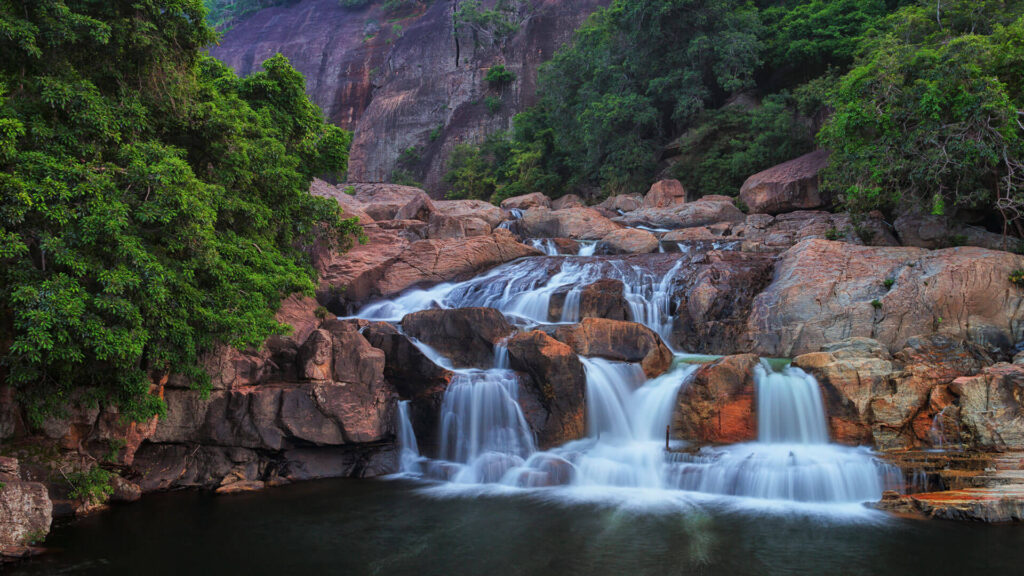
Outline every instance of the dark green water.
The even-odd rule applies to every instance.
[[[1024,569],[1024,528],[900,520],[873,513],[853,519],[798,512],[742,511],[718,500],[694,504],[650,502],[645,494],[623,493],[599,503],[582,501],[583,490],[570,502],[560,496],[492,495],[441,497],[410,482],[338,480],[307,483],[251,494],[219,497],[194,492],[146,496],[142,502],[114,509],[54,530],[47,543],[53,553],[7,570],[13,574],[209,574],[482,575],[692,575],[826,574],[830,575],[941,574],[990,571],[1016,575]]]

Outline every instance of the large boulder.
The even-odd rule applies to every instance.
[[[814,209],[827,207],[832,200],[821,190],[819,173],[828,165],[829,151],[818,150],[795,159],[773,167],[751,176],[743,184],[740,191],[740,197],[752,213],[776,214],[798,210]]]
[[[436,210],[440,214],[460,220],[472,218],[481,220],[487,223],[492,229],[498,226],[505,218],[505,212],[500,208],[486,201],[465,199],[463,200],[434,200],[433,203]]]
[[[639,254],[655,252],[659,246],[658,238],[648,231],[632,228],[625,228],[613,231],[604,237],[598,244],[595,252],[605,254]]]
[[[547,208],[551,208],[552,204],[551,200],[545,194],[538,192],[528,194],[509,198],[502,201],[500,205],[502,209],[511,210],[525,210],[538,207]]]
[[[573,194],[567,194],[552,201],[551,206],[552,210],[559,210],[576,207],[586,207],[586,203],[580,196]]]
[[[374,220],[365,210],[367,205],[355,198],[355,188],[345,185],[332,185],[320,179],[314,179],[310,188],[310,193],[314,195],[335,200],[343,210],[342,216],[346,218],[357,217],[361,225],[373,224]]]
[[[540,330],[517,334],[508,341],[509,367],[525,374],[519,401],[528,422],[536,435],[538,446],[543,449],[585,436],[585,402],[586,376],[583,366],[576,353],[572,348]]]
[[[406,336],[389,323],[381,322],[371,322],[363,329],[362,334],[372,346],[383,351],[385,356],[384,376],[395,388],[402,399],[413,400],[423,397],[439,397],[450,382],[453,375],[451,371],[437,365],[427,356]]]
[[[410,243],[400,238],[397,234],[382,231],[372,234],[368,244],[356,246],[346,254],[335,254],[320,266],[321,279],[317,294],[319,301],[339,314],[344,313],[353,305],[365,302],[371,298],[392,296],[414,286],[467,279],[491,267],[525,256],[540,255],[539,251],[519,242],[507,230],[497,229],[490,235],[439,240],[423,240]]]
[[[756,355],[744,354],[724,357],[701,366],[687,385],[680,391],[672,419],[671,428],[673,437],[693,442],[706,443],[729,443],[753,441],[757,439],[754,369],[760,360]]]
[[[754,351],[764,355],[789,357],[818,350],[828,343],[854,336],[873,337],[894,353],[904,347],[910,337],[935,331],[1003,351],[1022,339],[1024,312],[1021,290],[1007,280],[1013,270],[1024,268],[1024,256],[970,247],[931,251],[916,248],[868,247],[821,240],[805,240],[782,254],[770,285],[755,298],[748,325]]]
[[[577,324],[557,328],[553,334],[556,339],[567,344],[578,354],[585,356],[595,356],[613,360],[640,363],[648,378],[653,378],[665,372],[671,364],[673,356],[657,334],[649,328],[639,323],[599,318],[585,318]]]
[[[561,210],[549,210],[542,208],[533,208],[526,211],[519,223],[521,230],[525,236],[536,238],[570,238],[576,240],[599,240],[621,227],[604,216],[598,211],[592,208],[582,207],[575,207]]]
[[[406,334],[427,344],[451,360],[455,367],[466,367],[489,368],[495,365],[495,346],[508,338],[514,330],[500,311],[490,308],[428,309],[404,316],[402,326]]]
[[[428,212],[432,211],[433,207],[429,198],[423,190],[415,187],[383,183],[358,183],[349,185],[343,185],[342,189],[349,188],[355,191],[354,198],[363,205],[364,211],[377,221],[384,220],[404,219],[397,215],[402,211],[405,215],[419,213],[424,206]]]
[[[597,206],[614,214],[637,210],[643,206],[644,199],[643,195],[637,194],[622,194],[609,197]]]
[[[1018,241],[986,230],[980,227],[957,224],[945,216],[926,214],[919,211],[909,211],[898,216],[893,224],[900,241],[904,245],[932,249],[938,249],[961,245],[982,247],[997,250],[1011,250],[1017,247]]]
[[[664,179],[653,184],[643,199],[643,208],[664,208],[686,203],[686,192],[681,182],[675,179]]]
[[[745,218],[743,213],[734,205],[733,199],[723,196],[706,196],[696,201],[659,208],[642,208],[613,219],[613,221],[631,227],[642,226],[665,229],[676,229],[707,225],[722,222],[742,222]]]
[[[979,375],[957,378],[949,388],[958,399],[960,419],[962,423],[964,442],[975,448],[986,450],[1024,450],[1024,365],[1001,363],[984,369]]]
[[[46,485],[40,482],[24,481],[21,475],[20,464],[16,458],[0,457],[0,516],[0,564],[4,563],[2,556],[19,556],[31,545],[42,540],[49,532],[51,526],[53,507]]]

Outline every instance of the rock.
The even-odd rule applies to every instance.
[[[508,348],[510,367],[527,375],[523,382],[519,400],[525,416],[535,433],[539,449],[544,449],[583,437],[585,433],[585,421],[584,417],[586,378],[583,366],[573,348],[540,331],[515,334],[509,341]]]
[[[343,211],[342,217],[347,218],[355,217],[359,219],[359,223],[364,225],[371,224],[375,221],[365,210],[366,207],[363,202],[357,200],[354,196],[354,188],[343,184],[338,186],[332,185],[315,177],[311,185],[310,192],[313,195],[336,200]],[[353,194],[348,194],[350,190]]]
[[[505,218],[505,212],[500,208],[486,201],[464,199],[466,200],[434,200],[433,204],[438,213],[460,220],[475,219],[486,222],[491,229],[497,227]]]
[[[707,225],[722,222],[740,222],[744,220],[745,216],[733,203],[731,198],[720,196],[706,196],[695,201],[661,208],[642,208],[613,219],[613,221],[629,227],[645,226],[654,228],[675,229]]]
[[[499,311],[491,308],[462,308],[452,309],[424,310],[406,315],[402,321],[403,330],[410,336],[419,339],[451,360],[456,367],[493,368],[495,361],[494,347],[512,334],[513,328]]]
[[[538,192],[528,194],[509,198],[502,201],[500,205],[502,209],[510,210],[514,209],[523,210],[540,207],[545,208],[551,208],[552,204],[550,199],[545,195]]]
[[[674,287],[674,297],[677,301],[670,339],[675,347],[700,353],[726,354],[749,348],[748,318],[755,298],[771,280],[773,263],[769,255],[723,251],[707,253],[696,265],[682,275],[683,281]]]
[[[112,503],[128,503],[138,501],[141,497],[142,491],[140,486],[118,475],[111,476],[110,486],[113,489],[108,500]]]
[[[705,226],[670,231],[662,236],[662,242],[698,242],[737,243],[744,252],[782,252],[805,239],[815,238],[836,240],[853,244],[881,246],[898,246],[899,244],[880,215],[866,215],[858,226],[854,226],[848,214],[836,214],[820,211],[797,211],[774,216],[763,214],[750,214],[744,222],[721,222]]]
[[[597,356],[612,360],[628,362],[639,362],[648,378],[653,378],[665,372],[671,364],[673,356],[657,334],[647,327],[638,323],[598,318],[584,318],[580,323],[557,328],[553,334],[556,339],[568,345],[578,354],[585,356]]]
[[[372,298],[392,296],[412,287],[468,278],[489,268],[527,255],[540,255],[539,251],[519,243],[508,231],[499,229],[492,234],[485,236],[438,240],[425,240],[409,243],[392,234],[375,233],[369,244],[358,246],[346,254],[333,256],[321,269],[321,282],[317,292],[318,298],[327,307],[341,313]]]
[[[246,493],[263,490],[266,486],[265,481],[253,480],[239,480],[220,485],[215,491],[216,494],[224,495]]]
[[[603,254],[637,254],[654,252],[658,249],[659,243],[658,238],[648,231],[631,228],[627,228],[613,231],[604,237],[598,244],[595,252]]]
[[[686,192],[682,184],[677,179],[664,179],[653,184],[647,193],[644,197],[642,206],[645,208],[664,208],[686,203]]]
[[[795,159],[773,167],[749,177],[741,187],[740,197],[752,213],[776,214],[798,210],[825,208],[831,203],[831,198],[821,191],[819,173],[828,165],[829,151],[818,150]]]
[[[630,315],[630,306],[625,297],[623,284],[620,280],[604,279],[584,286],[580,291],[579,304],[579,318],[604,318],[614,320],[628,320]]]
[[[902,498],[910,501],[911,505],[927,517],[938,519],[994,523],[1024,522],[1024,487],[1017,485],[1008,485],[914,494]]]
[[[424,222],[429,222],[432,215],[437,212],[429,196],[424,191],[419,191],[419,193],[414,195],[409,201],[395,212],[392,219],[397,220],[416,220]]]
[[[940,249],[959,245],[984,247],[995,250],[1011,250],[1020,242],[1012,238],[1007,238],[979,227],[960,224],[952,221],[946,216],[938,216],[915,211],[910,211],[898,216],[893,224],[901,243],[905,246],[911,246],[930,249]]]
[[[723,357],[700,367],[689,383],[680,392],[677,405],[673,413],[671,428],[674,438],[703,443],[729,443],[753,441],[757,438],[757,424],[756,420],[754,370],[759,361],[757,356],[750,354]]]
[[[302,374],[302,378],[309,380],[327,380],[331,378],[333,371],[331,363],[332,357],[332,338],[330,333],[325,330],[319,329],[311,334],[300,350],[300,358]]]
[[[613,213],[631,212],[640,208],[643,206],[644,197],[640,194],[623,194],[610,197],[597,206]]]
[[[1024,367],[1016,364],[1001,363],[985,368],[979,375],[961,377],[954,380],[949,389],[958,399],[965,443],[982,450],[1019,450],[1024,448]]]
[[[599,240],[621,227],[602,215],[596,209],[583,207],[576,207],[553,211],[542,208],[532,208],[526,211],[520,221],[520,226],[525,236],[533,238],[570,238],[576,240]]]
[[[551,206],[552,210],[560,210],[568,208],[581,207],[586,207],[587,205],[585,201],[577,195],[573,194],[567,194],[552,201]]]
[[[376,221],[400,219],[425,219],[413,217],[424,210],[431,211],[433,207],[424,191],[415,187],[381,183],[376,184],[362,183],[343,185],[353,188],[355,192],[354,198],[364,206],[364,211]]]
[[[0,492],[0,549],[15,548],[30,545],[37,541],[41,541],[49,532],[52,519],[53,506],[44,483],[13,480],[5,482]]]
[[[820,240],[805,240],[782,254],[770,285],[755,298],[748,324],[754,350],[762,355],[788,357],[819,350],[824,344],[854,336],[873,337],[894,352],[904,347],[911,336],[938,331],[958,340],[967,340],[989,349],[1007,349],[1021,339],[1023,313],[1021,291],[1006,280],[1013,270],[1024,267],[1024,257],[976,248],[957,248],[930,252],[916,248],[867,247]]]
[[[372,345],[385,353],[385,362],[384,375],[387,381],[394,385],[400,397],[407,400],[423,397],[440,396],[451,380],[453,373],[437,365],[426,356],[407,337],[389,324],[381,322],[372,322],[364,329],[363,335]]]
[[[330,332],[333,342],[332,346],[333,380],[337,382],[345,382],[370,386],[375,384],[382,380],[385,361],[383,351],[375,348],[359,333],[359,327],[353,323],[333,319],[324,322],[324,329]]]

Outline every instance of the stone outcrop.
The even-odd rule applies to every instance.
[[[648,231],[632,228],[627,228],[613,231],[604,237],[598,244],[595,252],[603,254],[641,254],[654,252],[658,249],[659,241],[655,235]]]
[[[560,210],[568,208],[581,207],[587,207],[586,203],[582,198],[575,194],[567,194],[552,201],[551,206],[552,210]]]
[[[32,545],[43,540],[50,530],[53,508],[46,485],[40,482],[25,481],[22,477],[18,459],[0,456],[0,536],[0,565],[3,561],[3,556],[21,557],[30,554]]]
[[[828,165],[829,151],[818,150],[795,159],[773,167],[749,177],[741,187],[740,197],[752,213],[776,214],[798,210],[816,209],[827,207],[832,201],[821,189],[819,173]]]
[[[742,222],[745,218],[743,213],[734,205],[733,198],[712,195],[703,197],[695,201],[661,208],[649,208],[645,207],[614,218],[613,221],[630,227],[643,226],[668,230],[708,225],[723,222]]]
[[[805,240],[782,254],[771,283],[754,301],[748,325],[753,351],[770,356],[792,356],[818,350],[826,344],[855,336],[875,338],[893,352],[904,347],[911,336],[938,331],[956,339],[965,339],[988,348],[1005,350],[1021,339],[1023,303],[1020,289],[1008,282],[1009,273],[1024,266],[1024,256],[969,247],[932,251],[915,248],[875,248],[821,240]]]
[[[311,194],[318,196],[335,200],[342,209],[344,218],[357,217],[361,225],[373,224],[374,220],[366,211],[366,205],[361,201],[355,198],[355,188],[345,185],[332,185],[320,179],[314,179],[310,189]]]
[[[538,192],[507,198],[500,203],[501,208],[508,210],[526,210],[532,208],[552,208],[552,200],[542,193]]]
[[[517,334],[508,341],[509,367],[524,374],[519,401],[528,422],[536,435],[538,446],[543,449],[572,440],[582,438],[585,433],[585,420],[584,416],[586,379],[583,366],[574,349],[541,331],[533,331]]]
[[[579,299],[579,318],[605,318],[615,320],[629,320],[630,312],[629,302],[625,298],[624,285],[620,280],[602,279],[585,286],[580,290]],[[563,310],[568,291],[553,293],[550,299],[549,319],[554,322],[561,321],[563,314]]]
[[[946,216],[937,216],[914,211],[909,211],[898,216],[893,224],[896,232],[902,245],[933,249],[947,248],[960,245],[981,247],[997,250],[1011,250],[1017,247],[1019,241],[991,232],[979,227],[954,223]]]
[[[456,367],[466,367],[489,368],[495,365],[495,345],[504,341],[513,333],[513,328],[499,311],[491,308],[461,308],[451,309],[425,310],[407,315],[402,319],[402,327],[407,334],[424,342],[451,360]]]
[[[540,255],[539,251],[520,243],[507,230],[497,229],[494,233],[483,236],[409,242],[391,231],[368,231],[369,243],[356,246],[345,254],[330,254],[319,262],[321,277],[317,295],[320,302],[338,313],[343,313],[351,307],[375,298],[392,296],[415,286],[465,279],[494,266],[528,255]]]
[[[610,213],[617,214],[621,212],[630,212],[638,209],[643,206],[644,196],[640,194],[622,194],[609,197],[597,206],[610,212]]]
[[[958,399],[959,417],[962,427],[963,443],[984,450],[1024,450],[1024,365],[1000,363],[982,370],[980,374],[956,378],[948,389]]]
[[[677,179],[664,179],[653,184],[643,199],[642,206],[645,208],[665,208],[686,203],[686,192],[682,184]]]
[[[649,328],[638,323],[600,318],[584,318],[580,323],[557,328],[553,334],[556,339],[568,345],[578,354],[585,356],[595,356],[618,361],[640,363],[648,378],[653,378],[665,372],[671,364],[673,356],[657,334]]]
[[[519,223],[522,232],[525,236],[533,238],[570,238],[576,240],[599,240],[622,227],[604,216],[598,211],[592,208],[584,207],[575,207],[561,210],[550,210],[543,208],[531,208],[526,211]]]
[[[677,405],[672,415],[671,430],[674,438],[704,443],[728,443],[754,441],[757,437],[754,370],[759,360],[757,356],[749,354],[724,357],[701,366],[691,380],[679,393]]]

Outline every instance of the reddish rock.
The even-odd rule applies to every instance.
[[[639,254],[655,252],[658,248],[659,244],[658,238],[650,232],[643,230],[631,228],[626,228],[613,231],[604,237],[598,244],[596,251],[603,254]]]
[[[342,217],[347,218],[356,217],[362,225],[372,224],[374,220],[365,210],[366,206],[354,197],[354,188],[347,185],[332,185],[320,179],[314,179],[311,185],[310,192],[314,195],[335,200],[343,210]]]
[[[487,222],[491,230],[496,227],[505,219],[505,212],[500,208],[486,201],[465,199],[467,200],[434,200],[433,203],[436,210],[443,215],[462,220],[473,218]]]
[[[515,334],[508,342],[508,351],[511,368],[526,374],[519,400],[527,420],[536,435],[538,446],[543,449],[585,436],[585,421],[584,417],[586,378],[583,366],[573,348],[540,331]]]
[[[586,207],[587,205],[585,201],[577,195],[573,194],[567,194],[552,201],[551,206],[552,210],[559,210],[576,207]]]
[[[643,206],[644,197],[640,194],[623,194],[610,197],[597,206],[614,214],[618,214],[622,212],[630,212],[638,209]]]
[[[570,238],[576,240],[599,240],[622,227],[603,216],[596,209],[584,207],[576,207],[553,211],[542,208],[534,208],[527,210],[520,221],[520,225],[524,235],[533,238]]]
[[[438,366],[425,355],[409,339],[390,324],[382,322],[372,322],[363,331],[364,336],[373,346],[385,352],[385,362],[384,375],[388,382],[394,385],[402,399],[415,399],[423,397],[438,398],[450,382],[453,375],[451,371]]]
[[[701,366],[691,380],[680,392],[677,406],[673,414],[671,429],[675,438],[702,443],[729,443],[753,441],[757,438],[757,425],[755,407],[754,369],[760,360],[756,355],[744,354],[724,357]]]
[[[672,361],[672,354],[657,334],[647,327],[637,323],[599,318],[584,318],[580,323],[557,328],[553,334],[556,339],[568,345],[578,354],[585,356],[597,356],[612,360],[640,363],[649,379],[666,372]]]
[[[313,332],[300,349],[300,368],[302,378],[310,380],[326,380],[331,378],[333,371],[331,363],[332,357],[332,341],[331,334],[325,330],[320,329]]]
[[[963,429],[964,442],[973,447],[984,450],[1024,450],[1024,365],[1001,363],[984,369],[979,375],[956,378],[951,384],[950,391],[958,398],[959,414]]]
[[[456,367],[469,367],[488,368],[494,365],[494,347],[512,334],[513,328],[499,311],[491,308],[463,308],[459,309],[448,309],[426,310],[409,314],[402,319],[402,326],[405,333],[424,342],[451,360]]]
[[[732,199],[721,196],[706,196],[695,201],[661,208],[642,208],[613,219],[613,221],[629,227],[644,226],[655,228],[675,229],[702,226],[722,222],[742,222],[745,218],[743,213],[734,205]]]
[[[581,289],[579,299],[579,318],[605,318],[615,320],[629,320],[630,308],[624,294],[624,285],[620,280],[604,279],[585,286]],[[552,294],[549,315],[552,321],[559,321],[562,316],[564,303],[567,292]]]
[[[0,492],[0,549],[21,547],[35,543],[32,539],[43,537],[49,533],[52,517],[53,506],[48,494],[47,487],[39,482],[29,482],[18,480],[7,480]]]
[[[956,340],[965,339],[988,348],[1008,349],[1018,339],[1016,327],[1024,320],[1023,293],[1006,279],[1013,270],[1024,267],[1024,256],[969,247],[930,251],[914,248],[867,247],[820,240],[805,240],[782,254],[770,285],[755,298],[748,324],[754,350],[762,355],[788,357],[818,350],[825,344],[853,336],[872,337],[894,352],[904,347],[912,336],[938,331]]]
[[[951,221],[949,217],[926,214],[919,211],[909,211],[897,217],[893,225],[902,245],[933,249],[947,248],[956,245],[975,246],[997,250],[1011,250],[1018,245],[1018,240],[988,231],[980,227],[964,225]]]
[[[773,167],[749,177],[741,187],[740,197],[752,213],[776,214],[798,210],[814,209],[826,207],[831,203],[831,199],[820,190],[820,180],[819,173],[828,165],[829,151],[818,150],[795,159]]]
[[[540,207],[545,208],[551,208],[552,204],[550,198],[539,192],[535,192],[529,194],[508,198],[501,202],[501,208],[509,210],[513,209],[524,210]]]
[[[354,198],[364,206],[364,211],[376,221],[400,219],[413,219],[426,220],[423,218],[415,218],[422,213],[433,211],[433,206],[423,190],[415,187],[392,184],[384,184],[357,183],[343,185],[343,187],[349,187],[355,190]]]
[[[677,179],[664,179],[653,184],[643,199],[643,208],[664,208],[686,203],[686,192],[682,184]]]

